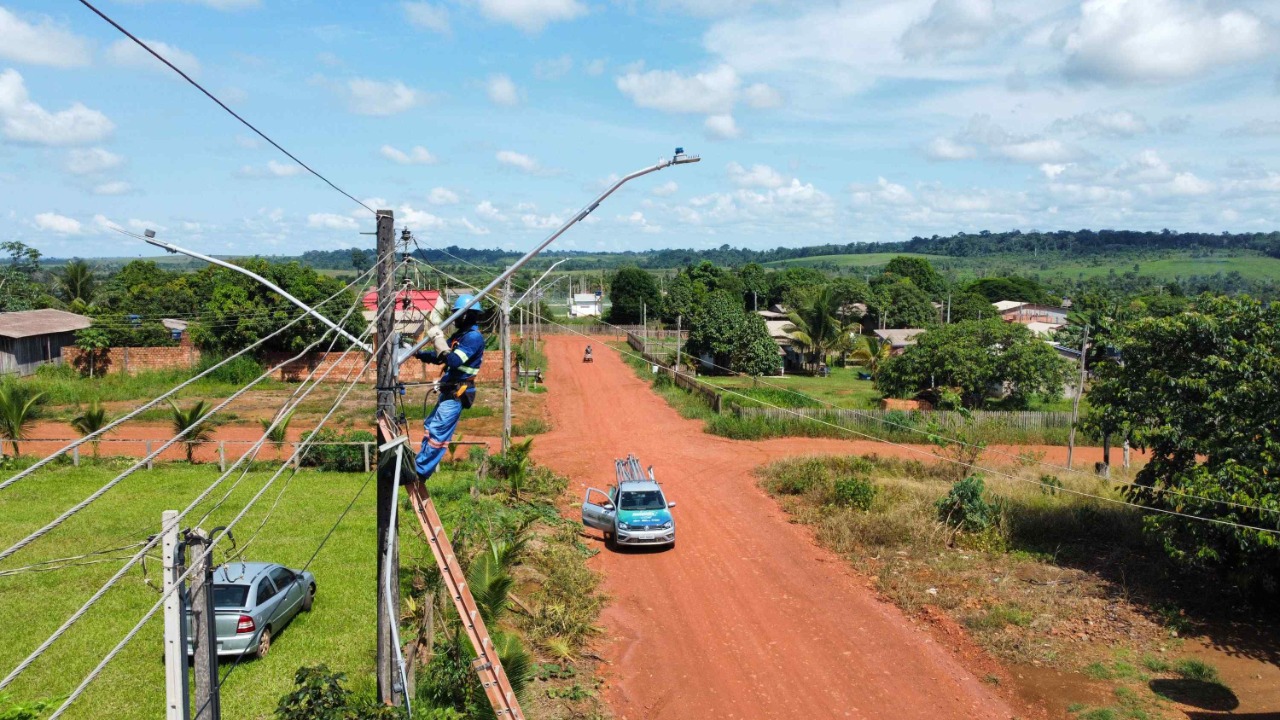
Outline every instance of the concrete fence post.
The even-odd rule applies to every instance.
[[[153,459],[149,459],[152,452],[152,441],[147,439],[145,448],[148,458],[146,465],[146,470],[153,470]]]
[[[225,454],[225,441],[219,441],[218,447],[219,465],[219,471],[224,473],[226,469]]]
[[[72,461],[74,467],[79,467],[80,463],[80,457],[79,446],[75,446],[72,451]]]
[[[362,443],[363,461],[364,472],[368,473],[370,470],[370,443],[366,442]]]

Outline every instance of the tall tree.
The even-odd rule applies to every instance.
[[[738,270],[738,275],[744,287],[744,304],[747,309],[753,311],[768,308],[769,282],[768,274],[760,264],[751,261]]]
[[[848,333],[837,315],[838,304],[831,286],[825,286],[809,297],[806,303],[789,313],[789,325],[783,327],[805,350],[813,364],[825,363],[829,353],[848,343]]]
[[[773,339],[763,318],[752,312],[747,312],[741,324],[734,348],[730,356],[730,368],[736,372],[754,376],[761,375],[776,375],[781,371],[782,361],[779,347]]]
[[[690,317],[687,351],[697,356],[710,355],[717,366],[729,367],[732,354],[737,347],[745,314],[739,297],[724,291],[716,291],[708,294],[703,302],[695,308]]]
[[[868,307],[868,314],[875,326],[893,329],[926,327],[938,323],[938,311],[933,306],[928,296],[910,280],[885,276],[886,280],[876,283]]]
[[[609,322],[617,324],[632,324],[641,322],[647,305],[648,318],[658,318],[661,311],[661,298],[657,283],[650,273],[635,267],[623,267],[615,273],[610,284],[610,294],[611,306],[608,317]]]
[[[40,252],[18,241],[8,241],[0,244],[0,248],[10,255],[9,262],[0,268],[0,312],[27,310],[46,306],[45,300],[46,292],[44,286],[40,284]]]
[[[95,298],[98,283],[93,270],[88,263],[81,259],[72,259],[56,275],[59,297],[68,304],[79,303],[83,308],[92,304]]]
[[[1124,362],[1102,364],[1091,392],[1086,426],[1101,430],[1130,427],[1135,446],[1151,451],[1149,459],[1139,472],[1129,498],[1148,507],[1280,531],[1280,415],[1275,410],[1280,400],[1280,306],[1249,299],[1204,296],[1188,312],[1170,317],[1140,319],[1127,326],[1117,342]],[[1145,518],[1145,526],[1174,559],[1192,566],[1229,574],[1233,581],[1275,593],[1280,584],[1280,535],[1201,521],[1188,517],[1154,513]]]
[[[906,256],[896,256],[890,260],[884,269],[885,274],[909,279],[932,299],[939,300],[945,292],[946,282],[936,271],[928,259],[922,257]]]

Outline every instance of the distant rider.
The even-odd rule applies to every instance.
[[[481,366],[486,339],[478,328],[482,305],[477,301],[455,323],[455,332],[446,340],[439,326],[432,326],[425,335],[432,341],[432,347],[418,352],[415,356],[424,363],[445,365],[445,370],[438,384],[439,399],[433,411],[424,422],[425,432],[420,451],[415,458],[415,470],[424,482],[433,474],[444,455],[456,429],[462,410],[473,406],[475,395],[475,379]],[[459,311],[472,300],[473,295],[461,295],[454,302],[453,311]]]

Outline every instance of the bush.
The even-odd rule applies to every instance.
[[[845,507],[850,507],[865,511],[870,509],[877,494],[877,488],[870,480],[854,476],[838,478],[834,483],[833,496],[835,504]]]
[[[80,374],[70,363],[48,363],[37,367],[35,374],[38,378],[50,380],[75,380],[80,378]]]
[[[945,523],[969,532],[981,532],[994,527],[998,522],[999,509],[996,504],[988,501],[985,496],[985,486],[980,476],[972,475],[955,483],[947,495],[936,503],[939,518]]]
[[[255,381],[264,373],[265,369],[263,365],[251,357],[245,356],[239,356],[205,376],[209,379],[233,385],[245,385]],[[214,356],[204,356],[197,371],[202,372],[222,361],[222,359]]]
[[[360,472],[364,470],[364,448],[358,445],[327,444],[331,443],[351,443],[368,442],[376,445],[376,438],[372,433],[362,430],[353,430],[341,432],[328,428],[323,428],[317,432],[303,433],[302,437],[304,441],[314,436],[314,443],[308,447],[301,459],[302,465],[328,471],[347,472]]]

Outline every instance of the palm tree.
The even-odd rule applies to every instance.
[[[171,422],[175,434],[186,432],[182,441],[185,446],[186,456],[188,463],[194,463],[194,452],[199,445],[212,440],[215,424],[210,418],[204,418],[207,411],[205,401],[200,400],[184,410],[171,401],[172,413]]]
[[[0,437],[8,440],[12,443],[15,457],[19,456],[19,442],[23,440],[29,427],[39,416],[39,409],[44,393],[33,392],[32,387],[13,381],[0,382]]]
[[[890,357],[891,348],[889,343],[883,341],[878,337],[869,335],[861,337],[861,344],[852,354],[852,359],[866,367],[869,374],[875,377],[884,361]]]
[[[106,411],[101,405],[99,401],[94,400],[88,408],[71,420],[71,427],[83,436],[88,436],[98,431],[109,422]],[[100,439],[91,440],[95,460],[99,454]]]
[[[790,322],[782,329],[818,363],[825,362],[827,355],[847,341],[847,334],[836,314],[836,299],[830,287],[823,288],[803,306],[789,313],[788,318]]]
[[[83,259],[73,259],[56,275],[58,286],[58,291],[64,301],[70,304],[79,303],[78,307],[84,308],[92,303],[97,290],[97,282],[92,269]]]
[[[260,423],[268,439],[274,446],[277,450],[281,448],[287,440],[287,436],[288,428],[294,412],[293,409],[278,420],[273,428],[272,424],[275,419],[260,419]]]

